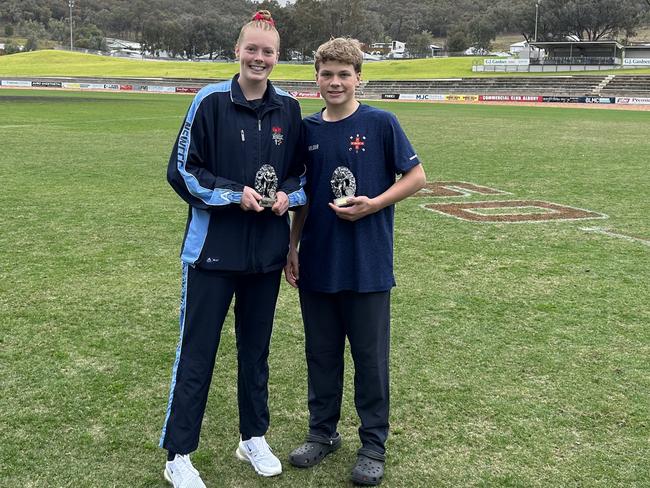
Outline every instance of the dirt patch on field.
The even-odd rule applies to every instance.
[[[575,220],[608,218],[606,215],[591,211],[538,200],[513,200],[509,201],[490,201],[459,203],[437,203],[424,205],[424,208],[462,220],[475,222],[494,223],[543,222],[557,220]],[[483,215],[482,211],[497,211],[493,214],[487,213]]]
[[[463,197],[472,194],[488,195],[507,194],[507,192],[488,187],[467,182],[457,181],[438,181],[426,183],[424,188],[413,195],[415,197]]]

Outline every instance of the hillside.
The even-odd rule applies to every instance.
[[[67,76],[100,77],[165,78],[228,78],[238,71],[239,65],[235,62],[220,62],[216,63],[198,62],[150,61],[123,59],[102,56],[50,50],[44,50],[0,57],[0,76],[14,77],[19,76]],[[459,57],[410,60],[397,60],[365,63],[362,76],[366,80],[399,79],[423,79],[496,76],[490,73],[475,73],[471,71],[472,63],[481,62],[483,58],[475,57]],[[280,64],[273,70],[272,79],[283,80],[313,80],[313,66],[309,65]],[[500,76],[539,76],[551,75],[555,73],[499,73]],[[650,68],[631,70],[617,70],[612,73],[627,73],[650,74]],[[602,75],[605,71],[592,73]]]

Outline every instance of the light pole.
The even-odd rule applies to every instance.
[[[541,0],[536,0],[535,5],[535,22],[534,37],[534,41],[537,42],[538,24],[538,18],[539,6],[541,2]]]
[[[74,6],[74,0],[68,0],[69,9],[70,13],[70,49],[72,52],[73,48],[73,25],[72,10]]]

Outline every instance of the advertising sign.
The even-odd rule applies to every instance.
[[[81,83],[79,84],[81,89],[85,89],[96,90],[101,89],[103,90],[105,85],[104,84],[92,83]]]
[[[492,101],[515,102],[541,102],[543,97],[535,95],[481,95],[478,97],[480,101]]]
[[[399,94],[399,99],[402,100],[430,101],[444,101],[446,96],[441,94]]]
[[[152,92],[174,93],[176,92],[176,87],[172,86],[160,86],[150,85],[147,87],[147,91]]]
[[[290,91],[289,93],[292,97],[297,98],[320,98],[320,93],[318,92],[308,92],[294,91]]]
[[[57,88],[62,88],[62,82],[48,81],[32,81],[31,84],[32,87],[38,87]]]
[[[197,93],[201,89],[197,87],[185,87],[181,86],[179,87],[175,87],[175,92],[178,93],[192,93],[190,94]]]
[[[23,87],[30,87],[32,86],[32,82],[27,80],[2,80],[0,83],[1,86]]]
[[[626,66],[650,66],[650,58],[625,58],[622,63]]]
[[[646,104],[650,105],[650,97],[616,97],[616,104],[641,105],[646,105]]]
[[[446,101],[476,101],[480,98],[476,95],[446,95],[445,98]]]
[[[529,59],[510,59],[512,58],[498,59],[489,58],[483,60],[484,65],[507,65],[524,66],[529,65]]]
[[[556,103],[581,103],[580,97],[558,96],[543,96],[542,99],[543,102]],[[583,102],[584,104],[584,99]]]

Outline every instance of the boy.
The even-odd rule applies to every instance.
[[[384,473],[385,443],[388,433],[389,389],[388,366],[390,310],[390,290],[395,284],[392,267],[394,204],[421,189],[426,181],[424,171],[416,154],[395,117],[391,113],[358,103],[354,90],[359,86],[363,55],[356,40],[337,37],[320,46],[315,57],[316,80],[326,105],[325,110],[303,119],[307,150],[307,183],[308,205],[296,212],[292,225],[290,247],[285,273],[288,283],[298,288],[305,331],[308,378],[309,433],[305,443],[291,452],[289,460],[295,467],[312,467],[340,446],[341,439],[336,430],[342,401],[345,336],[349,339],[355,367],[355,404],[361,423],[359,434],[362,446],[351,474],[352,482],[367,485],[379,485]],[[396,172],[403,175],[397,182]]]

